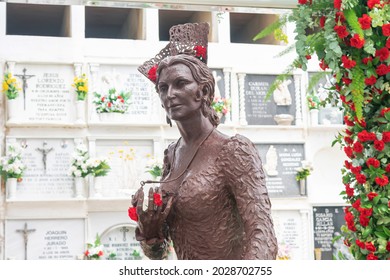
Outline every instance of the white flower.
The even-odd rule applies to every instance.
[[[82,175],[81,171],[79,170],[78,170],[74,171],[75,178],[76,177],[81,177]]]

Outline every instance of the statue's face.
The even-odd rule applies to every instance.
[[[200,114],[201,100],[202,96],[201,92],[201,88],[193,77],[193,76],[189,67],[183,64],[175,64],[163,69],[160,73],[157,87],[161,102],[165,109],[168,117],[174,120],[179,121],[189,119]]]

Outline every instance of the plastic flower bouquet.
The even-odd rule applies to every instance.
[[[93,102],[96,106],[96,111],[99,113],[126,113],[131,103],[130,101],[131,93],[123,91],[118,92],[115,88],[110,88],[107,94],[100,94],[95,92],[94,94],[95,98],[94,98]]]
[[[108,163],[107,159],[103,158],[91,158],[86,161],[87,166],[90,166],[91,171],[91,175],[94,177],[97,177],[106,176],[107,174],[111,169]]]
[[[4,179],[6,180],[9,178],[15,178],[19,181],[23,180],[22,179],[23,173],[26,169],[26,165],[22,162],[21,154],[22,152],[22,148],[17,144],[12,144],[7,147],[7,151],[8,151],[7,155],[3,157],[1,157],[0,166],[0,171]]]
[[[93,162],[88,159],[90,159],[88,151],[85,145],[78,145],[75,150],[77,150],[73,153],[72,157],[70,170],[70,174],[74,177],[81,177],[85,178],[87,175],[92,174],[92,170],[93,166],[89,163]]]
[[[213,101],[212,104],[213,109],[215,110],[217,114],[221,117],[227,114],[230,110],[230,101],[229,99],[216,97]]]
[[[156,159],[152,156],[148,154],[147,157],[149,160],[147,163],[146,168],[147,168],[146,172],[150,174],[152,176],[153,180],[155,180],[160,177],[162,176],[162,163],[161,161]]]
[[[308,95],[307,98],[307,102],[309,110],[312,110],[316,109],[318,110],[320,106],[320,102],[319,98],[315,95]]]
[[[100,237],[97,233],[96,236],[94,243],[87,243],[87,250],[84,252],[84,256],[89,260],[97,260],[101,259],[104,255],[104,249],[103,251],[104,246],[101,243]]]
[[[16,78],[12,76],[12,73],[9,72],[5,73],[4,78],[2,85],[2,90],[9,100],[15,99],[18,97],[20,89],[19,85],[17,82]]]
[[[81,76],[77,77],[74,78],[74,82],[71,86],[75,88],[75,91],[77,95],[77,100],[79,101],[83,101],[86,99],[88,92],[88,79],[87,79],[85,74],[83,73]]]

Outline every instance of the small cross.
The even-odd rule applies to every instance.
[[[37,230],[35,229],[28,229],[27,223],[25,223],[24,228],[24,229],[15,230],[17,231],[15,232],[22,233],[23,235],[25,250],[25,260],[27,260],[27,250],[28,238],[28,234],[32,233],[33,232]]]
[[[120,231],[121,232],[123,232],[123,241],[126,242],[127,240],[126,236],[126,232],[127,232],[131,231],[126,227],[125,226],[121,228]]]

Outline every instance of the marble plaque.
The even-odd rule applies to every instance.
[[[71,156],[74,151],[74,139],[33,139],[18,139],[18,141],[24,148],[22,158],[27,167],[24,174],[22,182],[18,183],[18,186],[16,199],[27,200],[54,199],[65,199],[73,197],[73,179],[69,174]]]
[[[331,260],[335,258],[338,259],[338,255],[339,253],[343,254],[345,258],[352,259],[352,257],[348,250],[348,248],[343,242],[343,238],[337,239],[339,240],[333,242],[334,237],[341,235],[341,226],[346,224],[345,223],[343,207],[331,206],[324,206],[322,207],[313,207],[313,215],[314,237],[315,258],[325,260]]]
[[[6,229],[5,258],[21,260],[25,259],[32,260],[69,260],[76,259],[83,254],[85,246],[84,235],[85,237],[84,223],[84,219],[61,219],[57,220],[10,220],[6,221]],[[26,248],[23,230],[26,230],[28,239]]]
[[[270,197],[289,197],[300,196],[299,185],[295,178],[297,168],[301,167],[301,161],[305,159],[304,150],[304,144],[255,144],[259,152],[263,165],[264,172],[266,176],[266,184]]]
[[[135,226],[128,224],[124,224],[122,225],[117,225],[105,230],[101,237],[101,243],[103,244],[105,252],[110,253],[115,253],[116,256],[115,259],[120,260],[135,260],[144,259],[145,257],[141,248],[140,242],[136,240],[135,235]]]
[[[154,84],[151,82],[138,71],[136,66],[106,65],[101,65],[99,69],[99,73],[96,87],[96,91],[100,93],[108,92],[110,88],[115,87],[118,92],[122,90],[131,92],[131,104],[127,113],[122,116],[123,120],[131,123],[135,122],[140,123],[144,123],[160,121],[160,113],[162,109],[160,103],[158,96],[154,88]]]
[[[107,176],[102,178],[102,183],[103,187],[102,191],[102,195],[108,197],[127,197],[140,187],[140,180],[150,179],[146,170],[146,166],[150,159],[150,156],[153,155],[153,140],[96,140],[96,146],[97,156],[108,158],[111,169]]]
[[[245,76],[245,90],[244,94],[245,98],[245,107],[246,119],[249,125],[277,125],[276,121],[274,120],[274,116],[287,114],[293,116],[295,120],[295,86],[292,78],[285,81],[273,94],[268,100],[265,100],[268,89],[275,79],[276,75],[259,75],[249,74]]]
[[[20,114],[17,118],[19,122],[38,123],[73,123],[75,119],[75,100],[76,95],[71,85],[74,78],[74,67],[71,65],[55,65],[50,64],[46,65],[32,64],[16,64],[14,74],[17,78],[22,89],[20,95],[17,99]]]
[[[272,211],[272,216],[274,224],[275,233],[277,238],[280,253],[284,252],[286,254],[292,259],[302,259],[304,254],[303,249],[303,243],[304,241],[302,237],[303,229],[303,225],[301,216],[299,212],[294,210],[286,211],[279,210],[275,211]]]

